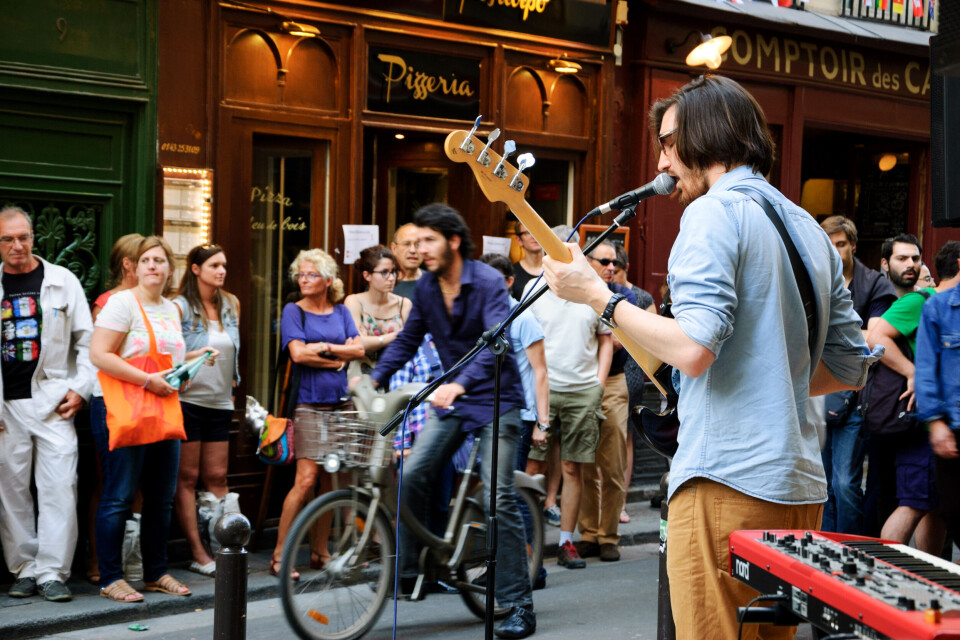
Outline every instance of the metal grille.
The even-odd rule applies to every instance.
[[[295,422],[308,428],[299,429],[296,435],[296,446],[300,449],[301,443],[319,446],[321,458],[317,461],[322,463],[324,458],[334,453],[338,456],[342,467],[386,466],[391,461],[392,447],[378,433],[380,423],[365,419],[365,414],[355,411],[318,411],[306,408],[297,408],[295,412]]]

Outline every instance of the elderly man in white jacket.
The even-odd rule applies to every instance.
[[[77,540],[76,497],[78,448],[73,418],[90,393],[95,371],[89,360],[88,349],[92,331],[91,314],[79,280],[69,271],[32,255],[33,227],[24,210],[7,206],[0,211],[0,260],[3,269],[0,284],[0,389],[4,395],[0,417],[0,538],[7,567],[17,578],[8,593],[14,597],[28,597],[40,590],[48,601],[68,601],[73,597],[66,585]],[[38,519],[30,491],[31,471],[37,487],[39,514]]]

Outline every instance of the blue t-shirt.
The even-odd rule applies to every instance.
[[[517,363],[524,392],[525,400],[524,406],[521,411],[521,419],[525,421],[537,421],[537,404],[536,399],[535,376],[530,362],[526,354],[525,349],[536,342],[544,339],[543,331],[539,321],[530,310],[522,312],[510,325],[510,340]],[[511,297],[508,301],[511,311],[520,303]]]
[[[301,309],[294,303],[289,303],[284,308],[281,321],[281,339],[283,349],[293,340],[298,340],[306,344],[320,342],[327,342],[337,345],[344,344],[348,338],[357,336],[358,332],[350,312],[341,304],[335,305],[332,313],[323,315],[305,312],[301,316]],[[346,368],[339,371],[305,366],[301,368],[299,395],[297,399],[298,403],[336,403],[348,397]],[[306,320],[305,327],[302,318]]]

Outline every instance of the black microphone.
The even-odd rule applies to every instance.
[[[635,190],[626,193],[592,210],[587,217],[595,217],[609,212],[613,210],[621,210],[626,207],[635,206],[641,201],[656,195],[668,195],[674,191],[676,180],[665,172],[659,174],[655,179]]]

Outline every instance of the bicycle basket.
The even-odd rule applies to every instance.
[[[379,423],[366,419],[365,413],[354,411],[319,411],[307,408],[297,408],[295,412],[297,447],[298,451],[306,452],[305,456],[323,463],[332,456],[336,456],[340,467],[387,466],[393,449],[378,433]]]

